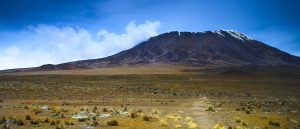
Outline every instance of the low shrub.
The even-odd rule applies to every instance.
[[[130,117],[133,118],[134,118],[138,117],[137,113],[131,113]]]
[[[127,112],[128,110],[126,106],[123,110],[123,112]]]
[[[206,110],[206,111],[210,111],[215,112],[215,111],[212,105],[209,105],[207,109]]]
[[[18,119],[16,122],[18,126],[23,126],[25,123],[22,121],[24,120]]]
[[[45,118],[44,123],[49,123],[49,118]]]
[[[82,118],[78,119],[78,122],[85,122],[87,120],[85,118]]]
[[[98,126],[100,124],[96,121],[94,121],[89,125],[94,126]]]
[[[248,126],[247,122],[243,121],[242,124],[243,126],[247,127]]]
[[[144,115],[143,118],[144,121],[150,121],[150,117],[146,115]]]
[[[96,113],[97,109],[96,105],[93,109],[93,112]]]
[[[280,122],[276,122],[271,120],[269,120],[269,125],[280,127]]]
[[[33,119],[29,122],[33,125],[37,125],[41,123],[40,122],[39,120],[35,120]]]
[[[25,117],[25,120],[31,120],[31,117],[28,113]]]
[[[55,125],[56,123],[53,119],[50,123],[50,125]]]
[[[0,124],[2,124],[6,122],[6,118],[7,117],[3,116],[0,121]]]
[[[235,118],[236,123],[241,123],[241,119],[238,117]]]
[[[251,113],[250,110],[246,110],[245,112],[246,114],[250,114]]]
[[[10,129],[9,125],[8,124],[4,124],[3,127],[3,129]]]
[[[103,112],[108,112],[108,109],[107,108],[103,108]]]
[[[54,129],[64,129],[64,125],[62,124],[58,124],[60,125],[56,125]]]
[[[107,125],[112,126],[118,126],[119,124],[117,120],[110,120],[112,121],[108,121],[107,124]]]

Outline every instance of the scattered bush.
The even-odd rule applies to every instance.
[[[35,120],[33,119],[29,122],[33,125],[38,125],[40,123],[39,120]]]
[[[150,117],[146,115],[144,115],[143,118],[144,121],[150,121]]]
[[[243,121],[242,124],[243,126],[247,127],[248,126],[247,122]]]
[[[59,118],[65,118],[64,114],[60,114]]]
[[[95,106],[93,109],[94,114],[97,110],[97,107]]]
[[[236,123],[241,123],[241,119],[238,117],[235,118]]]
[[[55,124],[57,125],[61,124],[61,121],[60,120],[56,120]]]
[[[5,121],[10,124],[15,124],[16,123],[16,119],[14,117],[10,116],[8,117],[8,121]]]
[[[19,118],[16,122],[18,126],[23,126],[25,123],[20,119]]]
[[[207,109],[206,110],[206,111],[210,111],[215,112],[215,110],[214,110],[212,105],[209,105]]]
[[[140,109],[139,108],[138,113],[142,113],[142,110]]]
[[[8,124],[4,124],[3,127],[3,129],[10,129],[9,125]]]
[[[103,112],[108,112],[108,109],[107,108],[103,108]]]
[[[126,106],[123,110],[123,112],[127,112],[127,108]]]
[[[30,108],[26,105],[25,104],[24,109],[28,109]]]
[[[74,122],[69,122],[70,125],[75,125]]]
[[[55,125],[56,123],[53,119],[50,123],[50,125]]]
[[[85,118],[82,118],[78,119],[78,122],[85,122],[87,120]]]
[[[246,112],[245,110],[246,114],[250,114],[250,110],[246,110]]]
[[[67,126],[71,125],[70,124],[70,122],[68,121],[64,121],[64,124]]]
[[[54,129],[64,129],[64,125],[62,124],[58,124],[60,125],[56,125]]]
[[[35,115],[41,114],[42,112],[42,110],[40,109],[36,108],[32,111],[34,111]]]
[[[271,120],[269,120],[269,125],[280,127],[280,122],[276,122]]]
[[[44,123],[49,123],[49,118],[45,118]]]
[[[91,122],[89,125],[94,126],[94,127],[99,125],[100,124],[96,121]]]
[[[110,120],[112,121],[108,121],[107,124],[107,125],[112,126],[118,126],[119,125],[117,120]]]
[[[134,118],[138,117],[137,113],[131,113],[130,117],[133,118]]]
[[[28,113],[25,117],[25,120],[31,120],[31,117]]]
[[[0,121],[0,124],[2,124],[6,122],[6,118],[7,117],[3,116]]]

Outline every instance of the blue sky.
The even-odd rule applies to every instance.
[[[55,64],[69,61],[104,57],[132,47],[142,41],[152,36],[170,31],[203,31],[221,29],[231,29],[236,30],[265,43],[295,55],[300,56],[300,10],[300,2],[297,0],[0,0],[0,69],[38,66],[43,64],[50,63]]]

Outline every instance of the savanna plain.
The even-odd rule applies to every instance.
[[[55,129],[99,128],[108,129],[172,129],[176,128],[181,129],[300,129],[300,68],[294,67],[216,67],[182,66],[174,65],[170,66],[162,65],[154,66],[130,66],[80,70],[74,70],[15,73],[6,74],[2,73],[0,76],[0,127],[6,129],[40,129],[44,128]]]

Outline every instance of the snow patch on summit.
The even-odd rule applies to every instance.
[[[221,32],[221,30],[215,30],[211,31],[211,32],[219,35],[223,37],[225,37]]]
[[[218,35],[218,36],[225,37],[225,33],[226,33],[237,39],[244,41],[247,40],[253,40],[253,39],[245,35],[234,30],[212,30],[214,31],[209,31],[211,32]]]
[[[243,41],[248,40],[253,40],[253,39],[243,34],[233,30],[223,30],[228,33],[232,36],[238,39]]]

